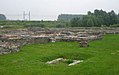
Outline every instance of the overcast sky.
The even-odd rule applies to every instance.
[[[88,10],[93,11],[95,9],[102,9],[106,11],[109,11],[114,10],[117,14],[119,11],[119,0],[0,0],[0,13],[5,14],[7,17],[7,19],[22,19],[23,11],[26,11],[26,13],[31,12],[31,19],[33,20],[37,19],[42,20],[40,19],[49,20],[56,20],[59,14],[86,14]]]

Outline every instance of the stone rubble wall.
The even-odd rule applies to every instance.
[[[9,43],[5,43],[7,44],[1,44],[0,47],[0,55],[6,54],[19,52],[20,51],[20,47],[12,44],[12,45]]]
[[[42,44],[50,42],[49,38],[47,37],[29,37],[29,38],[15,39],[4,39],[4,41],[0,41],[0,55],[8,54],[11,53],[15,53],[19,51],[20,51],[20,47],[24,45],[31,44]],[[3,39],[2,38],[2,40],[3,40]]]
[[[48,29],[47,27],[47,29],[43,28],[44,29],[40,28],[33,29],[31,28],[32,29],[16,30],[0,30],[1,33],[4,33],[2,34],[0,34],[0,44],[5,43],[10,43],[8,44],[0,45],[0,55],[11,53],[14,53],[19,51],[21,46],[28,44],[38,44],[42,43],[55,42],[66,41],[64,42],[73,41],[77,41],[79,42],[81,38],[88,40],[98,40],[102,39],[104,34],[119,34],[119,28],[114,28],[106,27],[100,28],[102,27],[80,27],[78,28],[52,28]]]

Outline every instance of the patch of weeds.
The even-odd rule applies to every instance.
[[[73,63],[73,60],[69,59],[68,59],[65,61],[62,62],[68,64]]]

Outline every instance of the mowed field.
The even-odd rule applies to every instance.
[[[119,35],[105,35],[103,39],[101,40],[93,41],[89,43],[90,46],[85,48],[81,48],[77,42],[59,42],[53,43],[41,44],[27,45],[22,47],[20,52],[6,55],[0,56],[0,75],[119,75]],[[60,62],[62,63],[52,64],[53,65],[46,64],[46,62],[54,59],[58,58],[60,57],[73,60],[75,59],[79,60],[83,60],[85,61],[81,63],[73,66],[68,67],[68,62],[66,63]]]

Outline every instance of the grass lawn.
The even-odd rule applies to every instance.
[[[81,48],[77,42],[62,42],[43,44],[30,45],[24,46],[22,47],[20,52],[17,53],[0,56],[0,75],[119,75],[119,35],[108,35],[104,36],[103,40],[93,41],[89,43],[90,46],[86,48]],[[73,66],[68,67],[66,63],[61,63],[50,65],[46,64],[45,62],[58,58],[59,57],[64,57],[62,58],[72,59],[83,60],[85,61],[81,63]]]

